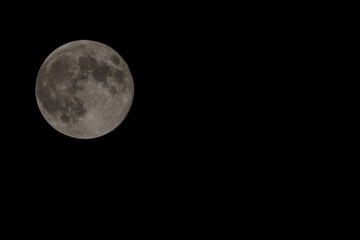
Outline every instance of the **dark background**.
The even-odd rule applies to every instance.
[[[125,6],[118,8],[107,5],[93,6],[89,9],[78,6],[67,8],[63,6],[51,6],[23,14],[11,15],[16,20],[4,19],[12,24],[4,24],[3,45],[3,68],[6,78],[3,88],[3,143],[4,159],[3,164],[9,166],[10,172],[15,171],[31,180],[39,176],[39,181],[73,179],[79,178],[85,181],[94,181],[103,180],[113,184],[119,183],[120,179],[133,184],[139,181],[143,183],[159,180],[163,184],[171,184],[171,179],[181,182],[185,182],[207,167],[211,166],[211,161],[205,156],[216,150],[207,145],[215,133],[212,118],[219,115],[220,110],[216,105],[217,91],[206,91],[210,86],[221,92],[218,80],[212,81],[217,76],[214,70],[220,66],[216,57],[218,33],[216,29],[216,18],[198,13],[205,10],[188,7],[159,6],[153,5]],[[102,137],[89,140],[80,140],[71,138],[56,131],[45,121],[38,108],[35,96],[35,84],[38,71],[42,63],[50,53],[63,44],[80,39],[95,40],[108,45],[117,51],[128,64],[134,80],[135,94],[131,110],[121,125],[112,132]]]
[[[4,195],[8,206],[17,206],[15,211],[26,214],[25,221],[33,221],[32,216],[40,216],[46,220],[55,216],[66,218],[66,222],[73,222],[78,226],[77,219],[102,220],[109,227],[119,222],[108,223],[115,217],[127,215],[126,222],[137,221],[140,214],[142,220],[151,223],[162,212],[164,220],[180,214],[192,216],[207,216],[214,213],[207,211],[208,203],[215,188],[225,188],[220,183],[224,172],[220,167],[228,151],[221,151],[219,143],[227,140],[215,137],[219,128],[226,126],[214,120],[222,117],[220,105],[224,105],[224,99],[218,98],[227,87],[219,71],[224,72],[221,64],[225,59],[217,56],[224,45],[218,40],[224,37],[220,30],[218,18],[202,6],[197,9],[187,5],[173,6],[151,3],[147,6],[142,3],[136,6],[116,5],[101,3],[75,6],[73,2],[48,5],[30,6],[20,5],[24,12],[8,8],[9,16],[2,15],[1,50],[3,81],[1,99],[2,104],[1,123],[1,150],[0,173]],[[132,106],[126,118],[119,127],[105,136],[89,140],[81,140],[68,137],[54,130],[41,115],[36,102],[35,91],[36,77],[43,62],[50,53],[63,44],[80,39],[95,40],[108,45],[117,51],[127,63],[134,79],[135,93]],[[108,213],[114,213],[112,217],[107,217]]]
[[[1,56],[2,60],[1,111],[1,178],[8,202],[27,214],[29,220],[41,210],[45,210],[42,217],[62,216],[71,222],[76,214],[81,218],[108,220],[107,213],[114,213],[115,218],[122,218],[126,214],[129,225],[141,219],[149,225],[157,224],[153,219],[162,218],[159,228],[168,228],[174,218],[187,224],[183,229],[196,228],[207,220],[215,222],[236,217],[236,209],[261,209],[265,202],[278,194],[273,189],[289,181],[299,167],[292,159],[303,152],[302,147],[294,151],[298,143],[291,140],[299,136],[293,129],[302,129],[292,122],[301,114],[289,111],[296,108],[290,98],[297,94],[295,80],[303,65],[293,62],[291,56],[299,56],[293,49],[299,49],[298,44],[293,44],[292,39],[298,39],[298,33],[291,35],[288,30],[294,28],[291,22],[286,27],[277,27],[287,21],[287,17],[278,16],[279,21],[268,21],[278,15],[262,5],[264,14],[255,6],[252,13],[245,7],[223,6],[208,3],[197,6],[185,3],[157,4],[153,2],[116,5],[108,2],[88,2],[82,5],[62,2],[36,6],[20,6],[2,9],[9,14],[1,16]],[[35,83],[39,68],[49,54],[63,44],[80,39],[99,41],[115,49],[126,61],[134,78],[135,94],[132,107],[127,117],[119,127],[105,136],[90,140],[73,139],[54,130],[41,115],[35,100]],[[216,217],[227,212],[233,216]],[[280,189],[286,194],[288,188]],[[114,229],[115,220],[109,228]],[[300,65],[299,71],[292,69]],[[273,209],[270,199],[268,207]]]
[[[279,212],[267,214],[266,209],[278,209],[285,206],[286,213],[295,216],[291,210],[305,204],[292,204],[293,199],[301,199],[301,191],[309,191],[303,183],[313,174],[319,176],[326,164],[317,169],[313,159],[322,158],[323,151],[316,155],[310,153],[322,142],[311,133],[316,114],[308,114],[312,104],[311,94],[324,91],[313,86],[323,73],[314,76],[310,70],[318,68],[320,60],[313,55],[313,49],[323,45],[322,41],[316,42],[316,35],[308,31],[310,26],[316,34],[328,20],[320,17],[324,23],[315,26],[311,18],[308,25],[304,24],[309,7],[304,11],[297,6],[290,6],[256,3],[252,7],[205,3],[197,7],[192,3],[139,3],[88,2],[77,5],[73,2],[21,3],[2,7],[0,36],[1,42],[1,150],[0,171],[3,207],[10,210],[12,218],[34,223],[34,216],[39,216],[44,220],[61,217],[77,228],[84,218],[97,224],[100,220],[111,230],[124,226],[136,227],[134,234],[139,232],[138,223],[149,226],[145,232],[169,230],[176,234],[196,229],[202,234],[217,231],[219,219],[230,229],[234,224],[233,218],[239,216],[254,227],[259,219],[267,224],[268,217],[279,216]],[[60,134],[45,121],[37,106],[35,96],[35,82],[38,71],[45,58],[54,50],[65,43],[81,39],[97,40],[114,48],[127,62],[134,78],[135,94],[132,107],[126,119],[116,130],[102,137],[91,140],[78,140]],[[323,188],[326,177],[315,191]],[[252,218],[242,217],[247,210]],[[313,195],[303,201],[312,203]],[[123,226],[117,219],[126,220]],[[323,8],[311,11],[324,12]],[[312,109],[317,113],[321,106]],[[41,221],[41,231],[46,228]],[[209,226],[202,230],[201,224]]]

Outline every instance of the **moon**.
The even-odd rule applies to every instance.
[[[39,70],[36,81],[35,93],[38,106],[43,116],[50,125],[59,132],[67,136],[79,139],[90,139],[102,136],[112,131],[120,125],[127,115],[131,107],[134,95],[134,83],[131,73],[127,64],[121,56],[112,48],[102,43],[88,40],[80,40],[71,42],[61,46],[52,52],[45,60]]]

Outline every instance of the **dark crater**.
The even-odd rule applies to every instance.
[[[83,75],[80,75],[72,79],[70,83],[70,87],[67,89],[68,93],[72,94],[76,94],[79,91],[84,90],[84,85],[83,87],[82,82],[87,79],[87,77]]]
[[[115,64],[116,65],[118,65],[120,63],[120,59],[115,55],[112,55],[110,58],[111,62]]]
[[[123,85],[124,83],[125,76],[124,72],[117,69],[115,69],[114,72],[114,78],[116,82],[120,85]]]
[[[65,55],[59,57],[56,61],[51,64],[50,70],[48,76],[48,81],[50,85],[55,85],[56,83],[60,83],[69,80],[73,76],[73,72],[69,71],[69,69],[73,66],[75,61],[70,57]]]
[[[118,92],[114,86],[111,86],[109,90],[110,94],[114,95],[118,93]]]
[[[79,60],[79,67],[81,71],[90,71],[97,67],[98,65],[95,59],[90,56],[85,56],[87,57],[80,57]]]
[[[106,84],[107,80],[107,77],[110,76],[111,70],[112,69],[108,66],[104,64],[102,65],[98,65],[93,71],[93,75],[96,81],[101,82],[105,84]]]

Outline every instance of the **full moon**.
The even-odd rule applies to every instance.
[[[71,42],[61,46],[51,53],[46,59],[39,70],[36,81],[36,98],[38,106],[43,116],[50,125],[59,132],[70,137],[81,139],[88,139],[100,137],[112,131],[120,125],[128,113],[132,104],[134,93],[134,85],[132,76],[128,66],[124,60],[115,50],[108,46],[98,42],[85,40]]]

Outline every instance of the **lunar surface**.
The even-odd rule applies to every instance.
[[[122,123],[130,109],[134,94],[134,86],[133,79],[127,64],[117,52],[108,46],[98,42],[86,40],[81,40],[68,43],[59,47],[46,58],[38,73],[36,81],[36,95],[37,103],[42,114],[48,123],[55,129],[63,134],[74,138],[83,139],[88,139],[100,137],[112,131]]]

